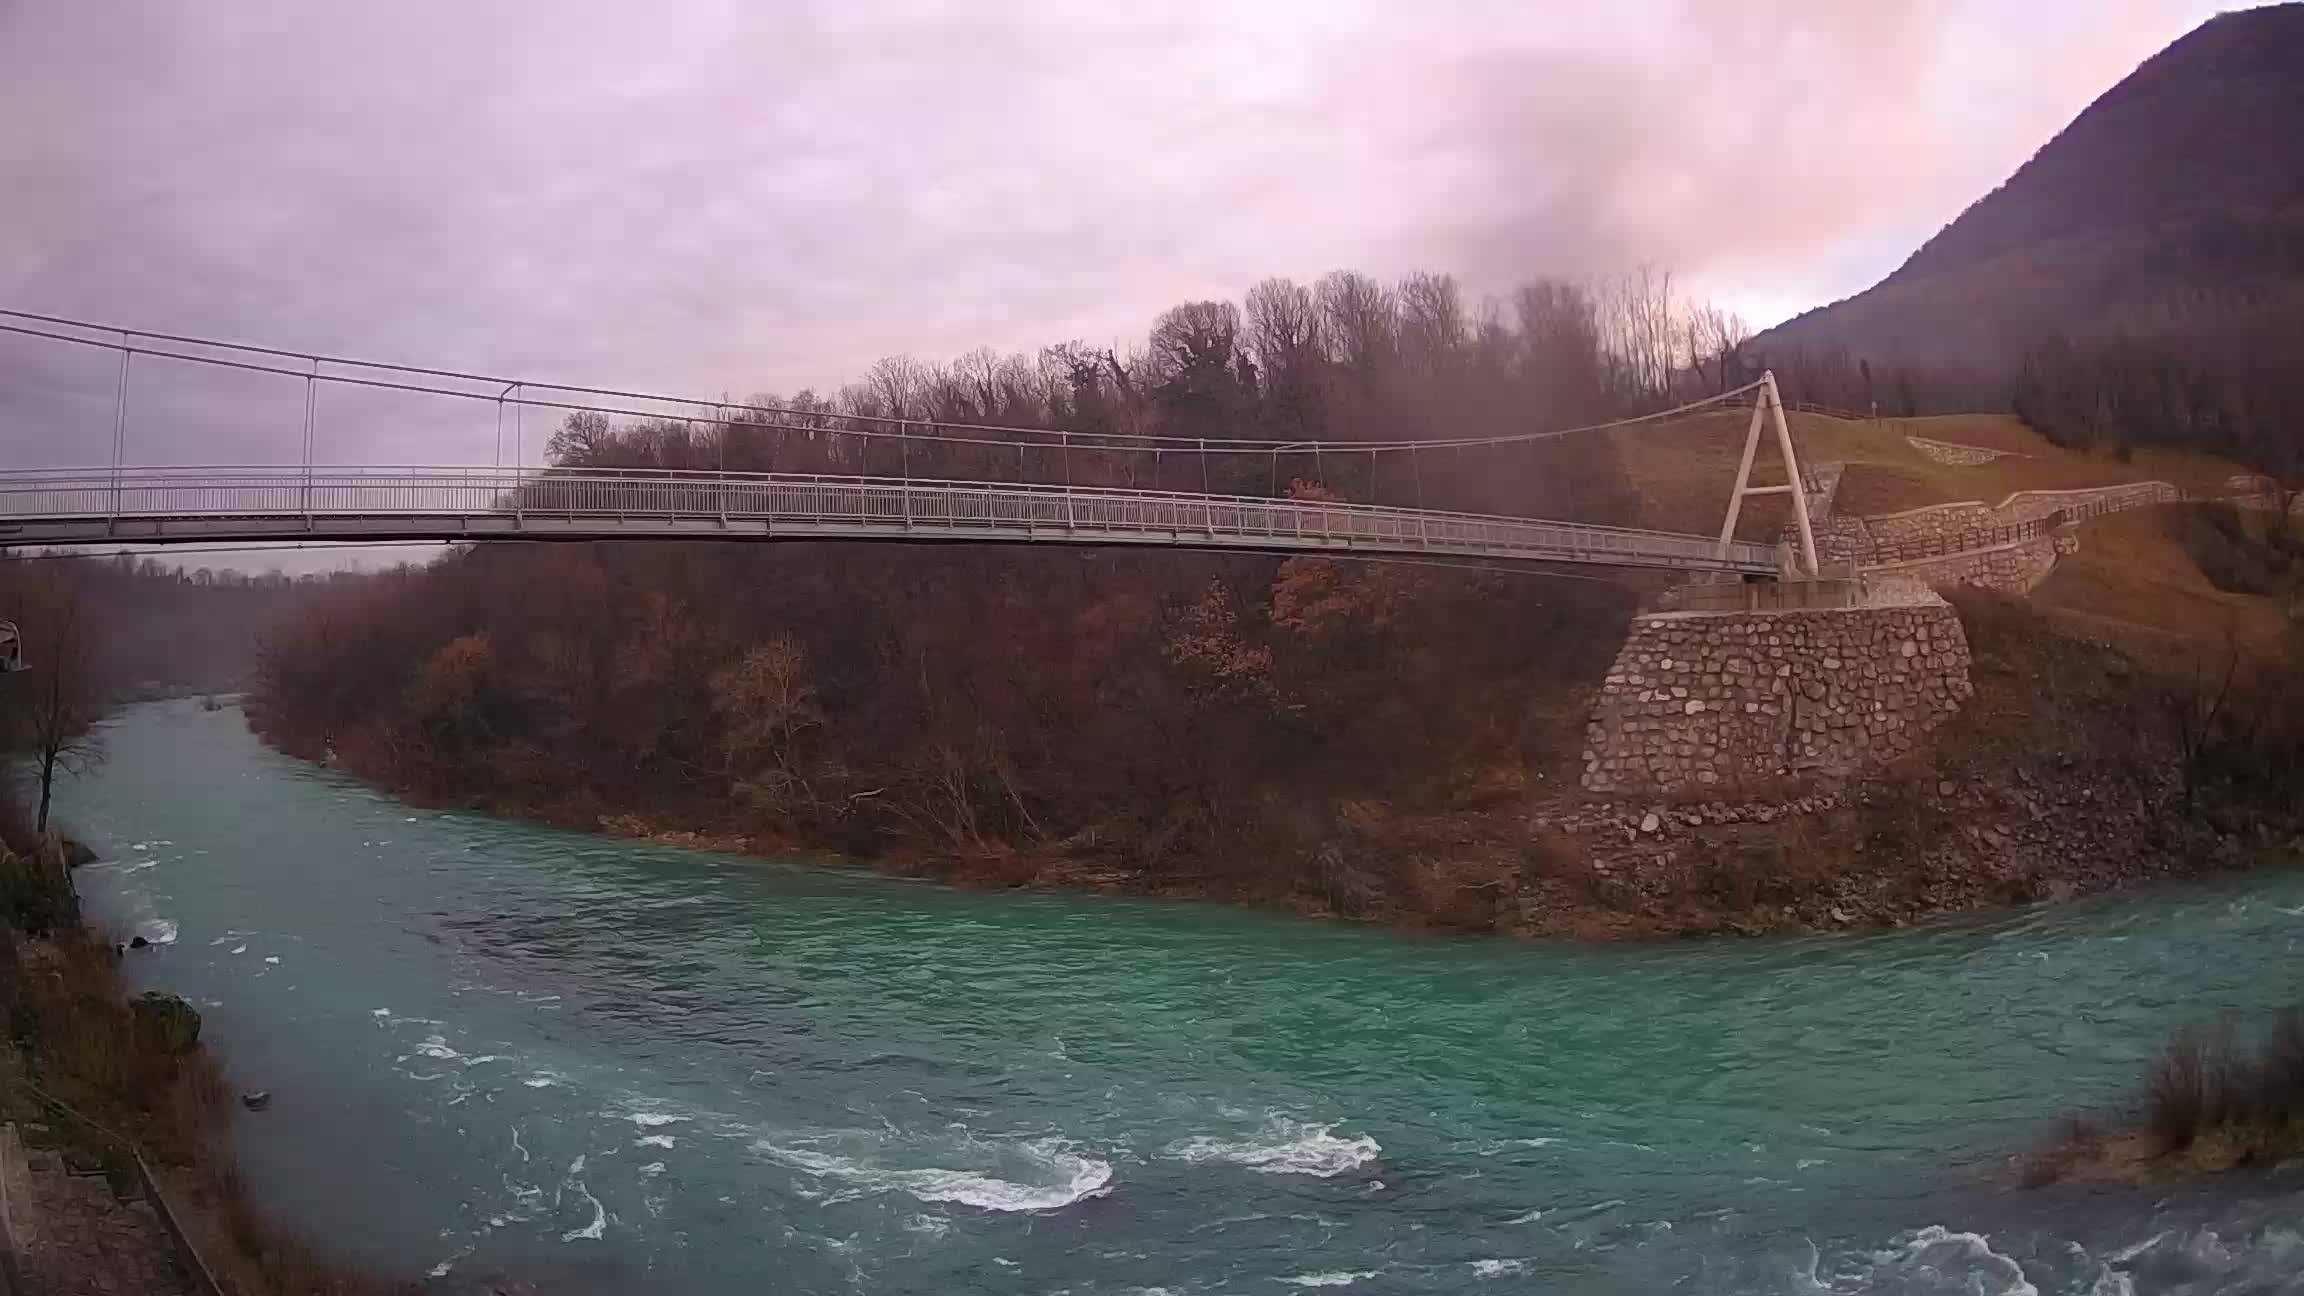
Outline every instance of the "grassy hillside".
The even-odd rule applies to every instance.
[[[2270,594],[2223,588],[2204,569],[2198,553],[2186,540],[2193,523],[2175,509],[2153,509],[2113,515],[2084,525],[2080,552],[2064,558],[2031,598],[2067,627],[2092,637],[2116,641],[2142,657],[2180,668],[2205,655],[2213,659],[2229,639],[2248,657],[2274,661],[2297,641],[2296,585]]]
[[[2181,450],[2142,449],[2126,462],[2109,454],[2056,447],[2008,415],[1965,415],[1907,419],[1849,420],[1796,412],[1787,419],[1805,462],[1847,464],[1836,506],[1840,513],[1867,516],[1944,503],[1978,500],[1993,504],[2021,490],[2074,489],[2162,479],[2204,493],[2217,493],[2241,467],[2217,456]],[[1685,531],[1713,530],[1721,521],[1745,437],[1748,415],[1730,412],[1702,416],[1659,428],[1620,429],[1609,434],[1637,500],[1638,525]],[[1771,540],[1789,519],[1789,502],[1778,496],[1749,500],[1737,532],[1742,539]],[[1960,466],[1937,463],[1912,444],[1910,437],[2017,452],[1984,465]],[[1781,483],[1783,477],[1772,438],[1764,438],[1753,476],[1755,484]]]
[[[1796,412],[1788,419],[1806,461],[1847,465],[1835,507],[1843,515],[1871,516],[1930,505],[1968,501],[1998,502],[2017,491],[2074,489],[2162,479],[2203,494],[2221,494],[2241,466],[2206,453],[2145,447],[2126,460],[2104,453],[2055,446],[2009,415],[1963,415],[1908,419],[1848,420]],[[2293,596],[2266,583],[2256,592],[2223,588],[2203,569],[2201,546],[2217,542],[2180,508],[2162,508],[2115,514],[2082,525],[2080,552],[2064,559],[2031,600],[2069,630],[2165,660],[2234,638],[2254,654],[2267,657],[2297,632],[2288,610]],[[1742,447],[1746,416],[1723,413],[1672,425],[1668,433],[1633,428],[1612,434],[1638,502],[1639,525],[1687,531],[1717,528]],[[1737,531],[1744,539],[1773,540],[1789,518],[1789,503],[1780,496],[1750,500]],[[1936,462],[1913,445],[1910,437],[2014,452],[1987,464],[1964,466]],[[1764,440],[1753,479],[1762,484],[1782,481],[1772,440]]]

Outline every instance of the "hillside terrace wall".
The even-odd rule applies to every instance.
[[[1908,435],[1905,439],[1922,456],[1936,463],[1954,466],[1977,466],[2017,454],[2018,452],[1939,441],[1923,437]]]
[[[1792,774],[1861,772],[1905,755],[1971,695],[1968,646],[1956,613],[1937,596],[1914,590],[1899,602],[1847,610],[1725,613],[1673,612],[1638,616],[1604,683],[1588,728],[1582,780],[1587,791],[1604,794],[1693,794],[1757,786]]]
[[[2147,482],[2080,490],[2018,492],[1994,507],[1977,502],[1938,505],[1865,519],[1874,550],[1866,565],[1894,563],[1988,547],[2015,538],[2000,533],[2061,515],[2071,521],[2137,507],[2182,500],[2183,492],[2168,482]]]
[[[2078,537],[2068,529],[1957,553],[1892,564],[1872,565],[1863,570],[1868,582],[1891,576],[1907,577],[1935,590],[1967,586],[2018,594],[2029,594],[2052,572],[2059,558],[2077,551]]]
[[[1862,568],[1899,565],[1996,548],[2045,535],[2060,514],[2063,521],[2075,521],[2145,505],[2181,501],[2185,493],[2168,482],[2147,482],[2078,490],[2017,492],[1995,506],[1976,501],[1937,505],[1867,518],[1830,517],[1815,524],[1819,554],[1823,559],[1855,561]]]

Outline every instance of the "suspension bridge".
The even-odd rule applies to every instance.
[[[1817,570],[1803,491],[1750,484],[1756,455],[1770,429],[1791,483],[1801,478],[1773,375],[1685,408],[1594,427],[1494,437],[1368,443],[1162,437],[950,422],[712,401],[320,355],[0,310],[0,335],[32,348],[71,351],[85,374],[92,356],[108,377],[112,441],[107,463],[0,470],[0,546],[71,546],[200,542],[609,540],[613,539],[834,540],[1153,546],[1290,553],[1331,552],[1793,576]],[[1667,419],[1694,409],[1751,408],[1742,461],[1717,535],[1421,508],[1420,456],[1453,449],[1506,447]],[[528,463],[527,412],[705,427],[723,457],[735,437],[769,435],[810,449],[816,466],[854,467],[855,472],[632,468]],[[441,466],[318,464],[323,392],[494,407],[493,463]],[[249,375],[301,397],[301,462],[265,466],[131,462],[131,432],[179,454],[215,436],[215,416],[193,417],[167,385],[188,368]],[[1280,496],[1280,464],[1405,457],[1419,497],[1415,507]],[[1733,537],[1745,497],[1789,494],[1801,544],[1789,565],[1774,547]],[[1212,479],[1269,459],[1272,496],[1217,492]],[[1011,462],[1013,481],[955,477],[954,466]],[[0,364],[0,410],[25,405],[7,400],[13,366]],[[1195,468],[1201,490],[1163,488]]]

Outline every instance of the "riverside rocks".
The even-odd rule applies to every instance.
[[[1543,866],[1527,875],[1498,927],[1525,935],[1613,940],[1890,927],[1938,914],[2100,893],[2142,883],[2304,858],[2304,824],[2293,815],[2252,813],[2230,806],[2196,819],[2180,813],[2181,782],[2173,768],[2117,760],[2071,761],[2054,752],[2041,752],[1952,779],[1915,767],[1880,777],[1819,781],[1797,795],[1735,799],[1589,799],[1567,794],[1533,809],[1526,831],[1531,843],[1555,841],[1547,858],[1576,861]],[[1756,886],[1749,895],[1734,888],[1740,876]]]
[[[177,996],[161,992],[148,992],[129,1002],[132,1020],[140,1038],[157,1052],[173,1055],[188,1053],[197,1045],[201,1026],[200,1014],[189,1003]]]

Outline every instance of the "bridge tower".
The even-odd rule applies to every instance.
[[[1762,376],[1724,523],[1719,536],[1719,554],[1725,555],[1732,540],[1746,496],[1789,494],[1800,544],[1800,575],[1811,580],[1818,576],[1820,566],[1801,468],[1772,370]],[[1782,485],[1752,487],[1750,480],[1765,421],[1770,422],[1787,481]]]

